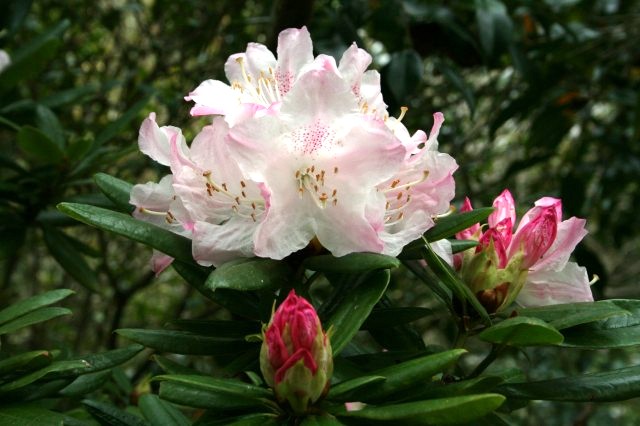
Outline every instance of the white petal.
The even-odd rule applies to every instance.
[[[516,300],[521,306],[542,306],[554,304],[593,301],[593,297],[591,291],[586,268],[579,266],[573,262],[568,262],[561,271],[545,270],[530,271],[527,277],[527,280]]]

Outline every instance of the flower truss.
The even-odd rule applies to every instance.
[[[232,55],[224,66],[230,84],[215,80],[206,80],[185,98],[195,102],[192,115],[214,115],[211,124],[204,127],[188,147],[178,128],[157,125],[153,113],[145,120],[140,130],[139,143],[141,151],[170,169],[172,173],[156,184],[136,185],[130,199],[137,208],[135,216],[191,238],[194,258],[202,265],[218,265],[234,258],[255,256],[280,259],[304,248],[314,239],[335,256],[364,251],[396,256],[407,243],[418,238],[435,223],[432,218],[447,211],[454,194],[455,185],[452,174],[458,166],[452,156],[437,151],[437,137],[444,118],[440,113],[434,114],[434,124],[429,136],[421,130],[411,136],[401,120],[389,117],[381,94],[379,73],[367,69],[371,61],[370,55],[355,45],[346,50],[339,62],[326,55],[313,56],[310,36],[306,28],[285,30],[280,34],[276,58],[265,46],[254,43],[248,45],[246,52]],[[159,257],[154,264],[157,272],[169,264],[171,259]]]
[[[571,253],[586,234],[584,219],[573,217],[562,221],[562,200],[546,196],[536,201],[533,208],[526,212],[514,232],[516,217],[515,205],[512,195],[505,189],[493,202],[494,212],[488,217],[488,227],[483,231],[478,224],[457,234],[457,239],[472,239],[478,241],[478,246],[462,255],[458,255],[456,265],[463,277],[476,293],[481,301],[494,311],[507,306],[515,299],[522,306],[537,306],[564,303],[594,301],[586,269],[569,260]],[[472,211],[471,201],[466,198],[461,211]]]

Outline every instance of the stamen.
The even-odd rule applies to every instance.
[[[384,192],[389,192],[393,190],[405,189],[409,189],[413,186],[419,184],[423,182],[427,179],[429,175],[429,171],[427,170],[423,170],[423,174],[421,178],[411,182],[402,185],[398,185],[394,186],[392,182],[391,188],[384,190]]]
[[[400,108],[401,112],[397,120],[399,122],[401,122],[405,115],[408,110],[408,107],[404,106],[403,106]]]

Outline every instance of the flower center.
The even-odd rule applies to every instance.
[[[212,178],[212,172],[208,170],[202,173],[206,180],[205,185],[206,191],[209,197],[215,197],[215,201],[223,205],[231,205],[231,210],[236,214],[245,218],[250,218],[256,223],[257,217],[264,213],[264,200],[251,198],[247,196],[247,184],[242,180],[235,186],[238,190],[234,191],[230,190],[226,182],[219,184]]]
[[[337,189],[326,185],[325,180],[327,173],[324,169],[316,169],[315,165],[311,165],[310,167],[302,168],[296,171],[295,176],[298,186],[298,192],[301,199],[307,192],[314,202],[319,208],[324,209],[329,203],[336,207],[338,202],[337,193]],[[333,167],[333,174],[337,174],[339,170],[338,167]]]

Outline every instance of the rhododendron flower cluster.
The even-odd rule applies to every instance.
[[[272,387],[279,401],[287,401],[296,413],[304,413],[309,405],[315,402],[328,390],[329,383],[333,370],[332,350],[329,338],[323,330],[316,312],[312,305],[302,297],[296,295],[293,289],[274,313],[265,331],[260,356],[260,368],[267,384]]]
[[[343,55],[339,62],[326,55],[313,56],[311,38],[306,28],[285,30],[279,36],[277,58],[263,45],[251,42],[245,52],[233,55],[226,61],[225,70],[229,83],[216,80],[206,80],[185,98],[195,103],[192,115],[213,115],[211,123],[204,127],[189,146],[178,128],[158,125],[153,113],[142,124],[139,137],[140,149],[154,160],[170,168],[171,173],[159,182],[135,186],[131,195],[131,203],[137,207],[136,216],[191,238],[194,258],[202,265],[219,265],[234,258],[256,256],[280,259],[307,246],[314,238],[336,257],[355,252],[373,252],[396,256],[406,244],[419,237],[434,224],[433,218],[447,211],[454,194],[453,173],[458,166],[451,156],[437,151],[437,137],[444,119],[441,113],[434,114],[434,124],[429,136],[421,130],[411,135],[399,118],[390,118],[382,98],[379,73],[367,69],[372,57],[354,44]],[[158,272],[171,261],[167,257],[155,256],[154,266]]]
[[[536,201],[533,207],[523,216],[514,232],[516,217],[515,205],[512,195],[505,189],[493,202],[494,212],[488,217],[488,225],[484,230],[477,224],[457,234],[457,239],[471,239],[479,241],[476,247],[456,257],[456,266],[463,278],[487,308],[494,312],[509,305],[513,300],[524,306],[537,306],[561,303],[593,301],[586,269],[569,260],[571,253],[586,234],[584,219],[573,217],[562,221],[562,200],[546,196]],[[461,211],[471,211],[472,207],[470,200],[466,198]]]

